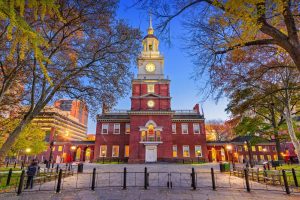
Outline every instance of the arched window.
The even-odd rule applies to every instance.
[[[154,141],[155,139],[155,135],[154,126],[152,123],[148,125],[147,137],[148,141]]]

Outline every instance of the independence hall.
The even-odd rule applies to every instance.
[[[164,59],[159,50],[159,41],[155,35],[150,20],[150,25],[148,29],[148,33],[143,40],[143,49],[140,55],[137,59],[138,63],[138,72],[137,76],[132,82],[131,110],[122,111],[111,111],[104,109],[102,114],[97,116],[97,124],[94,160],[109,159],[118,158],[126,160],[130,163],[138,163],[164,161],[173,161],[187,159],[200,159],[207,162],[207,154],[206,139],[203,113],[201,113],[197,103],[192,110],[175,111],[171,109],[170,80],[165,77],[164,72]]]

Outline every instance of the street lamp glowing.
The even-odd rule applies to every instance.
[[[76,148],[76,146],[71,146],[71,150],[75,150]]]
[[[226,148],[227,150],[231,150],[232,148],[232,146],[231,145],[227,145]]]
[[[30,153],[31,152],[31,148],[26,148],[25,151],[26,153]]]
[[[70,136],[69,135],[69,131],[66,131],[65,134],[66,137]]]

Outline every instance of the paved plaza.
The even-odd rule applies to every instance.
[[[74,174],[74,176],[65,178],[63,180],[61,193],[55,195],[55,181],[48,182],[43,184],[36,184],[32,190],[25,190],[18,198],[15,193],[4,194],[0,194],[0,199],[32,199],[37,200],[41,199],[45,200],[49,199],[80,199],[84,200],[97,199],[104,200],[108,199],[113,200],[121,199],[127,200],[144,199],[153,200],[161,199],[165,200],[188,199],[220,199],[224,200],[229,199],[270,199],[274,200],[281,199],[300,199],[300,194],[292,191],[292,195],[286,195],[282,187],[268,186],[254,182],[250,182],[251,189],[250,193],[246,192],[244,180],[227,174],[219,173],[218,164],[187,165],[177,164],[165,164],[131,165],[123,164],[117,165],[85,164],[83,174]],[[195,169],[196,175],[197,189],[192,191],[191,184],[190,172],[193,166]],[[96,187],[95,191],[90,191],[91,181],[91,173],[94,167],[97,171],[96,182]],[[146,166],[149,173],[149,186],[147,190],[143,189],[144,183],[144,175],[143,171]],[[212,166],[215,170],[215,175],[217,190],[213,192],[210,170]],[[123,170],[125,166],[127,169],[127,190],[122,190],[123,178]],[[172,188],[167,187],[167,181],[172,181]]]

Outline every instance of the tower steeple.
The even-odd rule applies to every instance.
[[[150,11],[149,14],[149,22],[148,35],[153,35],[154,31],[153,27],[152,26],[152,15]]]

